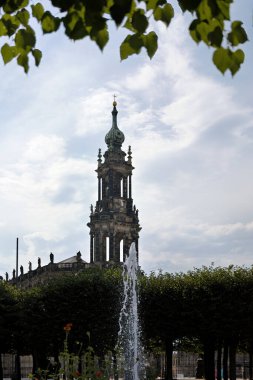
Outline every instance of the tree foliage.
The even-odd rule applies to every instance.
[[[253,329],[252,325],[253,315],[253,268],[230,267],[226,268],[215,268],[211,266],[184,273],[169,274],[165,273],[146,275],[142,274],[139,278],[139,294],[140,298],[139,309],[143,342],[148,349],[160,348],[171,355],[173,347],[204,352],[206,376],[207,380],[214,380],[214,350],[229,352],[230,371],[232,375],[232,365],[235,369],[235,355],[237,348],[253,354]],[[101,355],[108,350],[112,350],[116,345],[122,288],[121,272],[115,270],[96,270],[88,270],[81,274],[59,278],[49,282],[46,286],[19,291],[5,283],[0,283],[0,343],[3,351],[15,351],[21,354],[33,354],[35,366],[45,368],[45,357],[56,356],[62,350],[64,337],[64,326],[69,323],[73,325],[70,337],[70,350],[74,352],[78,351],[77,342],[85,349],[89,343],[87,333],[90,332],[91,344],[97,354]]]
[[[253,317],[253,268],[248,269],[231,266],[227,268],[204,267],[187,273],[174,274],[163,274],[153,275],[141,281],[141,313],[143,324],[144,341],[147,346],[156,342],[166,348],[166,340],[169,338],[180,346],[180,342],[189,341],[197,343],[196,350],[204,351],[205,367],[205,379],[210,380],[215,380],[214,359],[214,352],[219,348],[228,347],[230,354],[230,371],[235,362],[235,354],[238,347],[252,353],[252,325],[251,321]]]
[[[18,290],[7,283],[1,280],[0,283],[0,380],[3,380],[4,376],[3,375],[2,354],[7,352],[18,353],[19,339],[21,335],[19,330],[21,318],[20,298],[20,294]]]
[[[44,34],[53,33],[62,28],[68,38],[75,41],[88,37],[97,44],[102,51],[110,38],[108,24],[112,21],[116,26],[127,29],[129,33],[120,46],[120,56],[123,60],[134,54],[139,54],[143,47],[151,59],[154,55],[158,47],[158,36],[152,28],[155,22],[161,22],[168,28],[174,16],[173,6],[166,0],[49,0],[47,9],[43,3],[26,0],[1,0],[0,5],[1,10],[0,25],[0,36],[9,38],[9,42],[2,43],[1,51],[2,57],[5,64],[16,58],[18,65],[22,66],[26,73],[29,69],[29,60],[32,56],[37,67],[40,63],[43,54],[36,46],[36,35],[33,24],[36,19]],[[244,53],[238,46],[249,40],[240,20],[230,20],[230,7],[234,0],[178,0],[178,4],[184,13],[191,13],[193,18],[189,28],[190,35],[196,43],[202,42],[213,49],[213,61],[217,68],[224,74],[228,69],[233,75],[237,72],[244,60]]]
[[[90,335],[90,341],[96,353],[100,355],[114,348],[116,344],[118,329],[118,319],[120,304],[121,276],[119,272],[112,270],[104,271],[99,270],[88,270],[81,274],[70,276],[64,276],[51,281],[49,284],[41,288],[33,288],[22,293],[22,307],[25,312],[22,318],[22,322],[24,338],[23,345],[23,354],[32,353],[37,366],[45,367],[45,358],[48,356],[53,356],[57,358],[58,353],[63,349],[63,342],[65,334],[64,330],[64,326],[69,323],[73,325],[70,337],[70,347],[71,352],[77,352],[81,346],[85,349],[89,343],[87,333]]]

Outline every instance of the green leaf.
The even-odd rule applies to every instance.
[[[119,26],[123,20],[126,15],[130,12],[132,5],[133,1],[131,0],[114,0],[114,4],[110,7],[110,13],[112,18],[115,22],[117,26]]]
[[[22,66],[24,69],[25,73],[27,73],[29,69],[29,59],[27,53],[23,53],[21,54],[17,57],[17,61],[18,65]]]
[[[26,29],[21,29],[17,31],[15,38],[15,43],[18,49],[19,48],[28,51],[35,46],[36,40],[34,31],[30,28]]]
[[[240,44],[241,43],[245,43],[248,39],[247,33],[246,32],[242,26],[242,22],[240,21],[233,21],[231,25],[231,31],[228,35],[228,41],[234,46],[236,46]]]
[[[144,14],[144,11],[140,9],[137,9],[134,13],[132,17],[132,24],[135,30],[140,33],[144,33],[146,30],[149,24],[147,18]]]
[[[208,34],[208,38],[210,42],[211,46],[218,47],[220,47],[222,43],[223,37],[222,28],[221,30],[220,26],[216,26],[215,29]]]
[[[216,67],[224,74],[225,71],[230,67],[231,61],[228,49],[226,49],[222,47],[216,49],[213,55],[213,61]]]
[[[110,9],[113,5],[114,4],[114,0],[107,0],[105,5],[104,6],[103,11],[104,9],[104,13],[109,14],[110,14]]]
[[[240,65],[244,62],[244,52],[240,49],[239,49],[234,52],[231,52],[231,64],[229,68],[231,72],[232,75],[236,75],[234,74],[240,69]]]
[[[204,21],[203,21],[199,23],[198,22],[196,29],[197,34],[200,40],[201,40],[207,44],[208,46],[209,44],[209,42],[208,35],[210,31],[210,27],[208,23]]]
[[[106,29],[96,31],[94,34],[93,30],[90,35],[92,40],[96,40],[95,41],[101,50],[103,50],[103,49],[107,43],[109,39],[109,34],[107,28],[104,28]]]
[[[159,0],[147,0],[146,3],[146,9],[149,10],[154,10],[156,8],[158,1]]]
[[[174,9],[171,4],[165,4],[163,8],[163,18],[162,20],[166,25],[168,27],[171,21],[174,16]]]
[[[78,13],[76,12],[71,12],[66,15],[66,17],[64,17],[63,22],[66,29],[68,29],[69,32],[71,32],[75,29],[76,25],[80,19],[80,17]]]
[[[121,60],[123,60],[129,57],[130,55],[135,54],[139,54],[139,53],[141,49],[144,45],[144,42],[142,38],[139,34],[135,34],[133,35],[128,35],[123,42],[120,47],[120,54]]]
[[[125,21],[124,28],[125,28],[129,30],[134,33],[135,31],[136,33],[136,29],[133,27],[132,23],[132,20],[129,18],[127,18],[126,23]]]
[[[34,57],[36,67],[37,66],[39,66],[42,56],[42,52],[38,49],[33,49],[32,52],[33,57]]]
[[[151,31],[151,32],[144,36],[144,45],[147,51],[148,55],[150,59],[153,57],[156,52],[158,47],[158,42],[157,44],[158,38],[155,32],[153,31]]]
[[[209,1],[207,0],[202,0],[199,5],[197,9],[198,17],[199,15],[200,20],[211,20],[212,18],[212,10],[209,4]]]
[[[234,54],[235,59],[239,62],[242,63],[244,62],[245,56],[244,52],[240,49],[239,49],[235,51]]]
[[[103,11],[104,6],[106,3],[106,1],[104,0],[95,0],[97,1],[91,0],[87,0],[85,1],[81,1],[81,3],[85,4],[86,11],[89,13],[94,13],[101,14]]]
[[[222,47],[221,47],[217,49],[216,50],[213,55],[213,61],[217,68],[223,73],[227,70],[229,69],[232,75],[233,75],[239,70],[240,66],[244,61],[244,52],[240,49],[239,49],[234,52],[232,51],[228,48],[226,49]]]
[[[166,4],[162,7],[157,7],[154,12],[154,19],[157,21],[162,21],[168,27],[171,21],[174,16],[174,10],[171,4]]]
[[[149,10],[155,10],[156,7],[160,5],[161,6],[167,3],[167,1],[165,0],[147,0],[145,1],[146,3],[146,9]]]
[[[219,47],[220,47],[223,39],[223,32],[220,23],[215,19],[210,20],[212,21],[200,21],[196,19],[191,24],[189,28],[189,30],[190,34],[194,41],[198,43],[202,41],[206,43],[208,46]]]
[[[22,8],[27,7],[28,3],[29,5],[29,0],[15,0],[13,1],[4,1],[4,2],[3,8],[4,12],[11,14],[9,13],[13,13]]]
[[[9,37],[13,35],[19,27],[20,26],[20,22],[16,16],[12,16],[8,14],[4,14],[1,19],[7,31],[7,34]]]
[[[222,0],[217,0],[217,4],[224,17],[226,20],[230,20],[230,2]]]
[[[196,19],[194,20],[193,20],[189,27],[189,32],[193,40],[197,43],[199,43],[201,41],[201,37],[197,29],[197,27],[200,23],[200,21]]]
[[[88,35],[88,32],[83,20],[79,15],[77,12],[73,12],[69,14],[63,19],[63,23],[65,28],[65,34],[70,38],[74,40],[76,40],[81,39]]]
[[[17,53],[16,52],[16,48],[11,46],[6,43],[2,46],[1,51],[2,57],[5,64],[6,64],[11,61],[15,56],[16,58]]]
[[[55,7],[59,8],[61,12],[69,11],[70,8],[77,3],[79,3],[75,0],[67,0],[69,1],[63,0],[51,0],[52,5]]]
[[[22,25],[27,26],[29,21],[30,15],[30,14],[26,9],[22,9],[22,10],[18,12],[16,17],[18,18]]]
[[[42,4],[40,3],[36,3],[38,4],[32,5],[31,4],[32,12],[33,17],[35,17],[38,21],[42,21],[41,20],[43,16],[45,11],[44,12],[44,8]]]
[[[198,7],[201,2],[201,0],[190,0],[192,1],[186,0],[178,0],[179,5],[181,8],[183,12],[187,11],[191,12],[196,11]]]
[[[59,18],[55,17],[48,11],[46,11],[43,15],[41,21],[42,29],[44,33],[51,33],[57,31],[60,25],[61,20]]]
[[[0,36],[8,35],[7,34],[7,30],[3,22],[0,20]]]

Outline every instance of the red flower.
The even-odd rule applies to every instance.
[[[98,378],[102,377],[103,374],[102,371],[99,370],[95,372],[95,376]]]
[[[72,323],[68,323],[64,326],[64,330],[67,332],[71,331],[73,324]]]

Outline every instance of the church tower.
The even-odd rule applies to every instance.
[[[105,264],[106,262],[117,263],[124,261],[128,254],[131,243],[135,243],[136,250],[138,256],[138,246],[139,232],[141,228],[139,224],[138,211],[133,204],[132,193],[132,172],[134,168],[132,165],[132,155],[131,148],[129,145],[127,160],[125,151],[120,150],[125,139],[124,135],[117,126],[117,116],[118,112],[116,108],[117,104],[114,99],[112,114],[112,127],[106,135],[105,140],[108,148],[103,155],[104,159],[102,162],[101,148],[99,149],[98,156],[98,166],[96,170],[98,181],[98,197],[95,208],[91,205],[90,222],[87,224],[90,229],[90,263]]]

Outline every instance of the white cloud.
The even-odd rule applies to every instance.
[[[79,102],[78,112],[76,116],[77,121],[76,126],[75,132],[80,136],[89,134],[94,135],[100,132],[104,133],[105,126],[108,125],[108,105],[112,102],[114,91],[109,89],[99,87],[98,89],[90,89],[89,93],[86,97],[82,98]]]
[[[41,135],[37,135],[26,144],[24,151],[24,157],[25,161],[31,162],[42,161],[51,161],[56,159],[64,154],[65,142],[62,137],[60,137],[53,135],[49,136]]]
[[[93,194],[96,183],[89,183],[89,177],[94,168],[94,164],[85,159],[66,158],[65,153],[66,142],[60,137],[39,135],[28,141],[18,162],[1,171],[0,184],[0,191],[2,202],[2,212],[5,216],[5,221],[1,224],[0,229],[6,233],[12,230],[14,225],[19,235],[23,237],[23,243],[27,249],[21,253],[21,259],[29,257],[30,261],[35,257],[42,256],[49,253],[41,250],[40,246],[44,241],[43,246],[60,242],[68,237],[70,241],[80,230],[83,218],[84,208],[88,209],[86,202]],[[66,252],[67,245],[64,249],[57,249],[58,253]]]
[[[156,81],[156,67],[153,67],[151,63],[146,63],[145,65],[139,68],[138,68],[136,73],[132,73],[132,75],[127,77],[124,81],[124,85],[127,90],[132,92],[135,91],[144,91],[148,90],[149,91],[151,87],[155,86],[156,84],[155,79]]]
[[[222,225],[204,226],[200,226],[203,230],[205,234],[211,236],[216,237],[232,235],[237,232],[253,232],[253,221],[249,223],[238,223]]]
[[[143,269],[185,270],[213,262],[222,264],[234,262],[238,264],[249,263],[251,259],[253,206],[252,201],[253,182],[252,177],[252,108],[246,100],[243,91],[238,92],[239,85],[243,88],[244,84],[224,78],[215,72],[206,68],[204,63],[196,58],[196,52],[206,59],[206,51],[200,47],[196,50],[193,43],[185,34],[187,28],[184,16],[178,15],[168,30],[159,27],[159,50],[151,62],[144,54],[120,63],[112,39],[108,51],[102,55],[87,44],[69,44],[55,38],[43,42],[46,49],[44,63],[38,71],[32,70],[28,77],[22,77],[13,65],[5,69],[8,74],[8,81],[2,77],[1,108],[1,137],[0,202],[1,212],[4,217],[0,224],[2,272],[8,270],[9,260],[6,251],[13,255],[12,240],[15,235],[22,237],[21,260],[34,261],[38,256],[47,261],[50,250],[56,252],[58,259],[69,256],[79,249],[88,253],[88,229],[85,225],[89,218],[89,205],[96,200],[96,151],[99,146],[105,151],[104,137],[111,126],[111,107],[114,92],[117,96],[119,114],[118,123],[126,138],[124,150],[132,144],[134,172],[133,181],[134,202],[140,211],[140,222],[143,228],[140,240],[140,258]],[[251,75],[247,80],[247,85],[253,79]],[[7,88],[11,95],[6,97]]]

